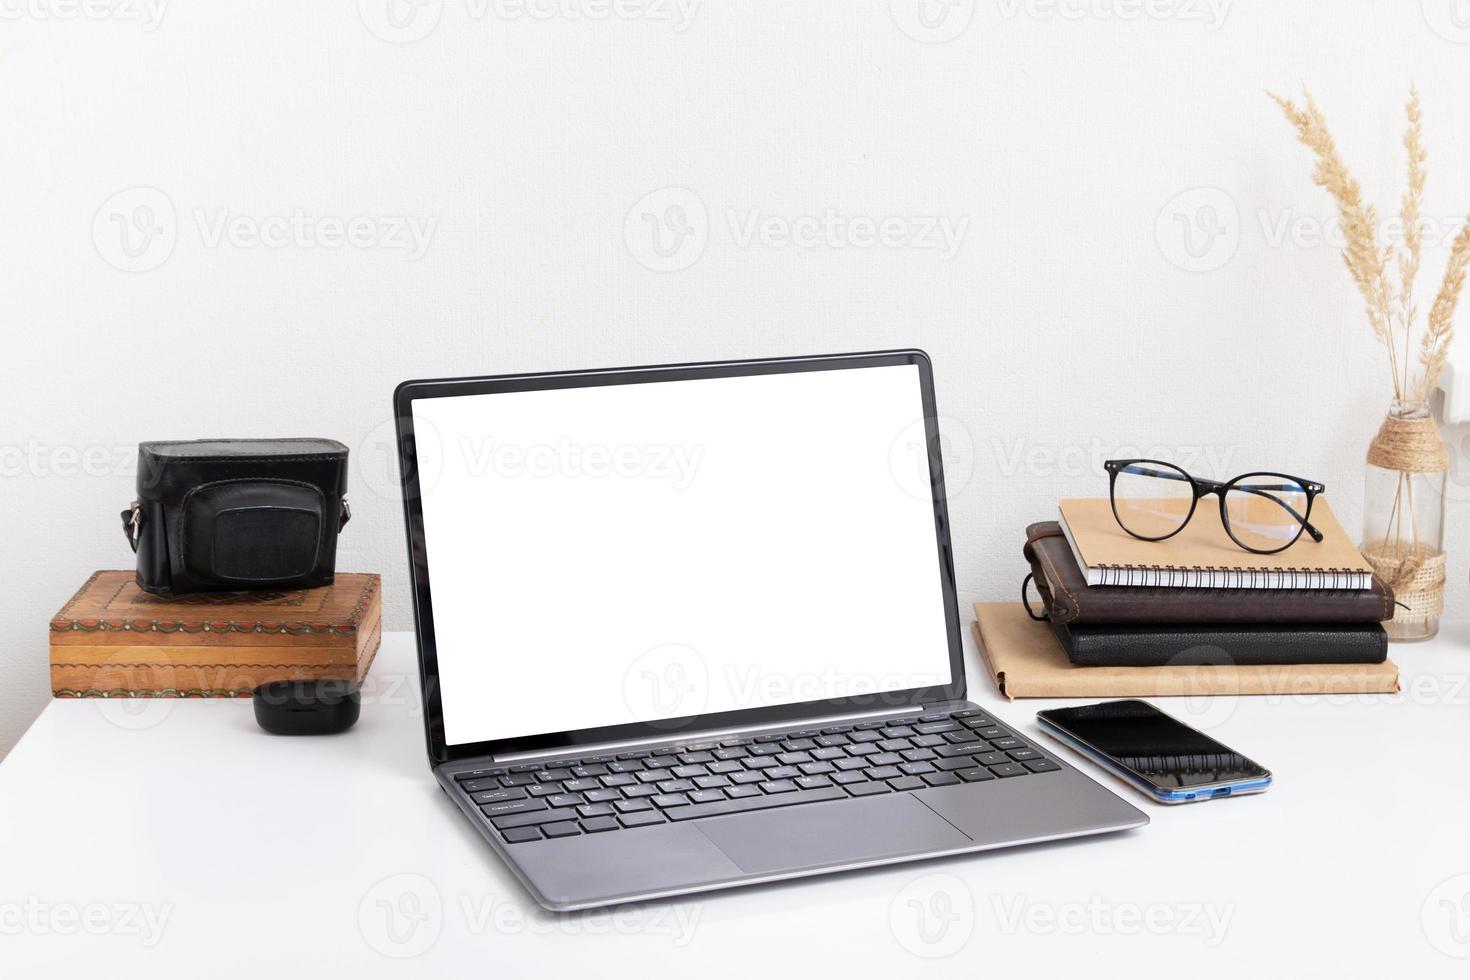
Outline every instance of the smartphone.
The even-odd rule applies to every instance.
[[[1041,729],[1085,755],[1128,784],[1163,804],[1175,804],[1263,792],[1271,785],[1271,773],[1253,761],[1141,700],[1123,700],[1083,706],[1039,711],[1037,717]]]

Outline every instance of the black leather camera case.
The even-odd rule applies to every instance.
[[[140,443],[136,501],[122,515],[124,530],[137,556],[136,582],[146,592],[163,595],[201,592],[311,588],[333,583],[338,532],[351,516],[346,499],[348,449],[342,443],[323,439],[281,439],[273,440],[207,440]]]

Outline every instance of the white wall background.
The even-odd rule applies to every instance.
[[[232,4],[153,0],[0,0],[0,305],[4,554],[0,601],[0,753],[12,744],[48,698],[46,622],[93,568],[130,566],[115,514],[131,498],[132,448],[141,438],[322,434],[356,447],[354,510],[338,567],[384,572],[389,628],[410,629],[400,514],[385,471],[390,390],[404,378],[920,345],[936,357],[941,410],[953,417],[957,570],[966,599],[1017,594],[1022,525],[1051,515],[1058,495],[1102,492],[1101,457],[1147,449],[1220,476],[1266,465],[1321,479],[1348,527],[1359,526],[1363,452],[1389,399],[1381,358],[1333,246],[1313,240],[1333,211],[1309,179],[1311,162],[1263,91],[1313,86],[1368,197],[1392,211],[1402,188],[1401,104],[1411,79],[1422,88],[1431,158],[1425,214],[1442,222],[1441,242],[1470,205],[1470,28],[1451,18],[1456,2],[1178,0],[929,0],[922,20],[915,0],[791,3],[654,0],[442,0]],[[1469,615],[1470,431],[1448,430],[1457,461],[1450,515],[1450,615]],[[795,245],[778,234],[832,214],[835,231]],[[1432,290],[1446,250],[1433,249],[1422,285]],[[922,233],[927,224],[951,228],[953,249]],[[641,215],[664,220],[661,255]],[[859,244],[886,218],[890,244]]]

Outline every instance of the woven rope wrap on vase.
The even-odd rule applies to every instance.
[[[1381,549],[1365,548],[1362,553],[1378,575],[1394,592],[1396,600],[1408,608],[1399,607],[1394,618],[1398,621],[1415,621],[1438,617],[1443,610],[1446,558],[1444,551],[1430,546],[1420,546],[1414,554],[1406,556],[1401,548],[1386,545]],[[1408,473],[1436,473],[1449,471],[1450,460],[1433,418],[1427,415],[1412,417],[1389,414],[1368,449],[1367,462],[1383,469]]]
[[[1399,621],[1418,621],[1437,617],[1442,613],[1446,570],[1446,554],[1442,551],[1425,553],[1419,558],[1392,558],[1380,553],[1365,551],[1364,556],[1379,577],[1393,590],[1396,601],[1409,608],[1397,608],[1394,618]]]
[[[1418,473],[1445,472],[1450,468],[1449,458],[1433,418],[1427,416],[1410,418],[1388,415],[1370,445],[1367,457],[1368,463],[1384,469]]]

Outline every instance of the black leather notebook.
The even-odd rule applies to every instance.
[[[1240,665],[1373,664],[1386,660],[1387,635],[1379,624],[1325,625],[1321,624],[1126,625],[1082,626],[1051,623],[1052,629],[1073,664],[1081,666],[1154,666],[1195,664]]]

